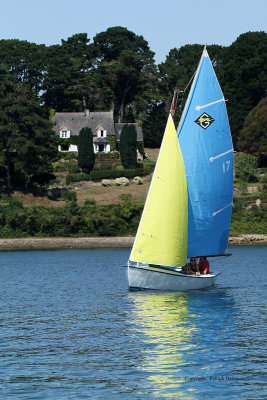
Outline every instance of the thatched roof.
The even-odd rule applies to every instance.
[[[113,111],[108,112],[81,112],[77,113],[73,112],[60,112],[55,114],[52,119],[56,133],[59,136],[61,130],[66,130],[70,131],[70,136],[78,136],[81,129],[86,127],[91,128],[93,135],[96,136],[99,129],[107,130],[107,135],[115,135],[114,121],[113,116]]]

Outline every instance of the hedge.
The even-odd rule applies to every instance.
[[[69,185],[72,183],[77,182],[83,181],[87,181],[91,180],[91,179],[89,174],[81,173],[70,173],[66,178],[66,184]]]
[[[66,184],[68,185],[75,182],[86,181],[90,180],[113,179],[122,177],[131,178],[135,177],[136,176],[142,176],[146,175],[150,173],[149,169],[145,168],[138,168],[136,169],[113,170],[104,170],[100,171],[96,170],[91,171],[90,174],[80,173],[70,173],[66,178]]]
[[[121,177],[131,178],[133,177],[143,175],[141,176],[147,175],[147,171],[140,168],[138,169],[133,169],[115,170],[111,170],[93,171],[92,170],[90,174],[91,180],[112,179],[113,177],[113,179]]]

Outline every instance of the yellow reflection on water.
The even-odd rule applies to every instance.
[[[133,322],[137,330],[143,334],[144,339],[144,354],[140,361],[138,368],[148,373],[149,386],[152,386],[154,394],[163,397],[179,396],[180,399],[195,399],[196,390],[185,384],[183,368],[187,363],[186,357],[190,352],[194,352],[197,346],[193,339],[193,332],[197,329],[194,323],[192,322],[194,315],[190,313],[188,306],[188,294],[184,293],[177,294],[173,293],[132,292],[130,295],[133,301],[134,307],[132,315]]]

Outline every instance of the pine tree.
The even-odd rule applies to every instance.
[[[92,132],[90,128],[82,128],[79,134],[78,155],[78,164],[82,171],[89,174],[92,169],[93,169],[95,161],[95,157],[93,145],[93,136]]]
[[[38,176],[43,175],[52,171],[52,166],[51,162],[56,155],[55,136],[51,125],[47,118],[44,117],[42,108],[36,96],[26,83],[14,81],[13,77],[8,68],[2,65],[0,69],[0,166],[5,174],[5,180],[8,188],[12,188],[12,171],[15,170],[25,177],[25,187],[27,188],[29,183],[33,176]]]
[[[245,119],[243,129],[240,131],[238,140],[237,145],[238,150],[251,154],[259,158],[261,166],[266,166],[267,162],[267,133],[266,129],[267,125],[267,97],[264,97],[258,104],[258,105],[251,110]]]
[[[126,168],[136,168],[137,162],[137,135],[136,130],[134,125],[125,125],[122,130],[120,137],[120,153],[122,165]]]

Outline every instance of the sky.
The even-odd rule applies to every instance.
[[[96,34],[106,31],[109,27],[122,26],[138,35],[142,35],[155,55],[155,60],[157,64],[165,61],[166,57],[171,49],[180,47],[187,44],[216,44],[228,47],[240,34],[250,31],[267,31],[267,0],[143,0],[27,0],[0,0],[0,39],[15,39],[26,40],[33,43],[51,45],[61,43],[61,39],[66,39],[77,33],[86,33],[91,42]]]

